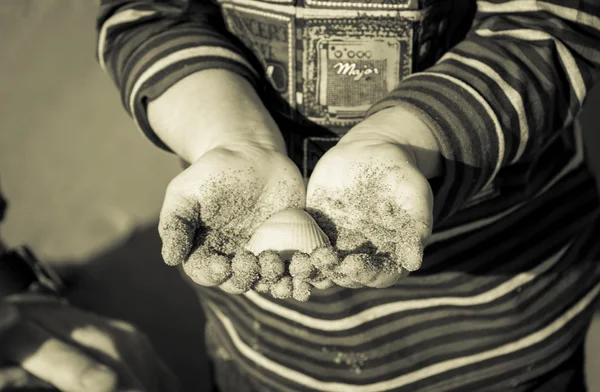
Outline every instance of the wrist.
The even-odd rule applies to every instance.
[[[285,153],[284,139],[275,122],[251,84],[245,78],[230,71],[219,69],[210,69],[197,72],[179,81],[156,99],[148,104],[148,120],[155,133],[178,155],[188,162],[194,162],[206,152],[218,147],[246,145],[257,145]]]
[[[414,157],[416,166],[423,174],[428,179],[442,175],[442,159],[439,146],[431,127],[414,112],[411,106],[398,105],[384,109],[368,117],[349,131],[338,143],[345,143],[359,140],[368,141],[366,140],[392,143],[408,150]]]

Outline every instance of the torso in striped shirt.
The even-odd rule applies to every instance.
[[[508,186],[506,182],[482,193],[442,226],[435,228],[431,242],[426,249],[423,267],[389,289],[341,289],[316,290],[308,303],[273,299],[270,295],[252,292],[239,296],[229,295],[217,289],[196,287],[209,319],[207,338],[213,356],[234,366],[249,378],[244,385],[254,391],[386,391],[515,390],[554,368],[574,351],[582,340],[600,289],[600,267],[596,259],[600,253],[599,203],[594,178],[586,168],[581,131],[576,127],[565,134],[562,153],[549,156]]]

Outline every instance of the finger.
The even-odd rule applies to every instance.
[[[423,260],[423,253],[424,251],[422,242],[418,235],[413,232],[410,227],[406,227],[399,235],[396,241],[394,255],[398,266],[409,271],[416,271],[421,267]]]
[[[363,253],[348,254],[337,269],[337,272],[361,284],[368,284],[376,278],[381,271],[373,260],[373,256]]]
[[[19,366],[12,366],[10,367],[0,368],[0,391],[5,391],[18,388],[21,389],[38,388],[51,389],[52,385],[34,376]]]
[[[317,270],[313,277],[311,277],[308,281],[312,286],[318,289],[326,289],[332,287],[334,284],[334,282],[326,276],[323,272],[324,271]]]
[[[219,288],[228,293],[233,294],[243,294],[250,290],[253,286],[247,280],[242,277],[237,276],[236,274],[232,274],[231,278],[219,285]]]
[[[38,378],[51,384],[65,392],[82,392],[87,391],[94,392],[115,391],[118,386],[118,377],[115,372],[75,347],[68,344],[52,336],[45,330],[31,322],[23,322],[19,327],[8,332],[3,338],[3,354],[7,360],[18,364],[25,370]]]
[[[268,284],[276,282],[284,275],[285,271],[285,262],[281,258],[280,254],[274,250],[265,250],[258,255],[258,257],[260,268],[260,272],[261,280]]]
[[[310,255],[311,261],[316,268],[322,271],[334,269],[338,265],[340,260],[338,259],[337,251],[330,245],[316,248]]]
[[[167,189],[160,215],[158,229],[160,237],[162,241],[162,256],[166,264],[173,266],[184,262],[194,246],[194,240],[196,232],[200,227],[200,206],[194,201],[184,196],[183,192],[180,191],[173,180]]]
[[[196,284],[207,287],[210,287],[222,284],[231,277],[232,271],[231,261],[227,257],[222,255],[210,254],[202,250],[198,250],[191,255],[188,260],[183,263],[183,268],[185,272]]]
[[[268,283],[262,280],[258,280],[253,286],[252,289],[258,292],[262,293],[266,293],[270,292],[271,284]]]
[[[323,290],[333,287],[335,283],[330,279],[328,278],[325,278],[321,279],[311,280],[309,283],[314,287],[318,289]]]
[[[232,272],[241,283],[242,286],[251,288],[259,278],[261,268],[257,257],[251,251],[241,250],[236,253],[231,262],[231,268]]]
[[[311,260],[311,256],[308,254],[300,252],[296,252],[296,253],[292,255],[289,266],[289,271],[290,275],[294,278],[303,280],[307,280],[313,277],[317,271]]]
[[[271,294],[274,298],[279,299],[286,299],[292,297],[293,291],[293,281],[291,276],[285,276],[271,286]]]
[[[309,300],[311,293],[311,285],[307,281],[298,278],[294,278],[292,285],[292,297],[296,300],[301,302],[305,302]]]
[[[350,288],[359,288],[364,287],[363,285],[355,281],[351,278],[347,276],[336,271],[326,274],[328,277],[330,279],[336,284],[341,287]]]
[[[401,279],[409,275],[409,271],[405,269],[401,269],[401,271],[392,274],[386,273],[382,273],[375,277],[375,279],[365,285],[372,288],[385,288],[390,287],[394,285]]]

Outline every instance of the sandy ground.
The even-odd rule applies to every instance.
[[[204,321],[192,291],[183,284],[176,271],[163,265],[160,258],[160,244],[156,229],[156,222],[166,185],[180,169],[174,157],[155,148],[140,135],[121,107],[117,91],[95,62],[94,3],[77,0],[0,0],[0,120],[0,186],[10,201],[10,209],[1,234],[9,245],[29,244],[39,256],[60,267],[87,263],[86,274],[72,292],[72,302],[107,315],[132,321],[146,330],[160,353],[181,377],[185,391],[204,390],[206,384],[202,326]],[[596,87],[589,96],[584,116],[587,141],[594,163],[600,172],[598,112],[591,109],[600,107],[600,88]],[[590,392],[600,392],[600,316],[589,332],[587,345]]]

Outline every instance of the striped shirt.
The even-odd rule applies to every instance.
[[[369,16],[375,30],[385,31],[369,41],[373,48],[391,37],[404,49],[392,53],[411,54],[396,68],[402,77],[385,92],[375,90],[361,118],[393,105],[407,105],[433,129],[445,162],[443,177],[433,180],[436,225],[421,268],[389,289],[316,289],[308,303],[277,299],[253,291],[237,297],[212,288],[196,287],[207,315],[209,351],[216,361],[227,363],[245,379],[226,391],[439,391],[526,390],[566,361],[582,343],[600,293],[600,204],[596,182],[587,165],[581,129],[576,119],[600,68],[600,0],[565,1],[502,0],[480,1],[459,0],[340,2],[309,0],[237,0],[217,2],[187,1],[102,0],[98,20],[98,61],[120,89],[123,104],[142,132],[157,146],[168,150],[148,124],[144,105],[187,75],[204,69],[224,68],[244,76],[261,92],[264,85],[274,86],[293,111],[284,115],[301,125],[303,115],[338,136],[352,125],[351,116],[358,106],[346,84],[335,82],[336,74],[318,70],[325,58],[333,59],[338,53],[323,43],[322,31],[339,22],[339,30],[352,29],[353,17]],[[360,44],[343,36],[335,45],[352,49]],[[371,62],[381,68],[394,62],[393,56]],[[382,20],[396,18],[395,30]],[[390,71],[381,86],[398,76]],[[323,19],[332,20],[331,26],[318,25]],[[348,65],[344,77],[356,70]],[[321,84],[325,75],[334,82]]]

